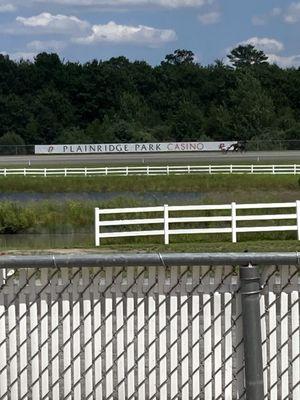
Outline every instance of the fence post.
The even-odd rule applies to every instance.
[[[99,233],[100,226],[99,221],[100,217],[99,208],[95,208],[95,242],[96,246],[100,246],[100,231]]]
[[[296,202],[296,207],[297,223],[297,237],[299,241],[300,239],[300,202],[298,199]]]
[[[241,295],[242,297],[242,315],[243,327],[244,345],[245,367],[246,389],[246,396],[247,400],[264,400],[263,381],[262,347],[261,332],[260,307],[260,293],[261,289],[260,284],[260,275],[256,266],[240,266]]]
[[[169,212],[168,205],[165,204],[164,207],[164,242],[167,246],[169,243]]]
[[[236,243],[237,242],[237,238],[236,221],[236,204],[237,203],[233,202],[231,204],[231,214],[232,222],[231,220],[232,226],[232,243]]]

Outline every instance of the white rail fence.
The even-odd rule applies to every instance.
[[[158,267],[129,267],[62,268],[22,269],[13,272],[8,276],[0,269],[0,399],[5,400],[87,399],[146,400],[188,399],[209,400],[245,400],[244,351],[241,300],[237,271],[232,266]],[[271,266],[264,269],[263,290],[260,300],[264,378],[264,398],[270,400],[286,399],[300,400],[299,266]]]
[[[298,240],[300,240],[300,200],[295,202],[280,203],[242,204],[233,203],[222,205],[213,205],[163,206],[109,209],[95,209],[95,242],[96,246],[100,246],[102,239],[113,238],[148,236],[163,236],[165,245],[169,244],[170,236],[175,235],[206,234],[231,234],[232,243],[236,243],[240,233],[261,232],[273,232],[296,231]],[[191,212],[201,214],[198,216],[176,216],[177,212],[189,214]],[[172,228],[172,224],[185,224],[183,228]],[[143,214],[155,213],[156,217],[146,218]],[[254,214],[255,210],[265,211],[269,209],[269,213],[258,213]],[[139,218],[128,218],[130,215],[138,214]],[[138,230],[129,230],[136,226],[140,226]],[[206,214],[209,212],[218,214],[213,216]],[[260,221],[260,225],[253,225],[256,221]],[[114,216],[119,216],[123,218],[118,219],[112,218]],[[290,213],[286,213],[286,209],[292,209]],[[245,211],[253,211],[249,214],[245,215]],[[213,227],[206,227],[207,224],[214,225]],[[278,211],[270,214],[270,211]],[[221,211],[224,215],[219,215]],[[142,229],[146,225],[147,229]],[[109,215],[111,219],[107,219]],[[283,209],[284,211],[278,212]]]
[[[60,176],[64,177],[73,176],[138,176],[174,175],[197,174],[257,174],[294,175],[300,174],[300,165],[295,164],[291,165],[217,165],[197,166],[193,165],[189,166],[150,166],[128,167],[102,167],[96,168],[92,167],[88,168],[24,168],[18,169],[8,168],[0,169],[0,176],[12,176],[16,175],[38,177],[49,177]]]

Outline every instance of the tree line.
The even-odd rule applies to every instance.
[[[57,54],[40,53],[31,61],[14,61],[5,55],[0,55],[0,145],[26,144],[131,142],[235,140],[259,141],[270,140],[300,140],[300,68],[284,69],[268,62],[268,56],[251,45],[234,48],[228,56],[228,61],[216,60],[213,64],[204,66],[196,62],[192,51],[179,49],[167,55],[160,65],[152,66],[144,61],[130,61],[122,56],[105,61],[93,60],[84,64],[61,60]]]

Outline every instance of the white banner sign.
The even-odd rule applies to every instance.
[[[93,153],[97,154],[114,153],[148,153],[171,152],[192,152],[219,151],[227,149],[235,144],[236,142],[166,142],[162,143],[135,143],[101,144],[74,144],[52,145],[35,145],[35,154],[89,154]]]

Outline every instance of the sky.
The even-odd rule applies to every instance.
[[[278,0],[0,0],[0,53],[7,54],[12,58],[17,60],[21,58],[32,60],[40,52],[56,52],[65,60],[84,62],[97,58],[104,60],[122,55],[132,60],[144,60],[152,65],[157,65],[170,53],[177,49],[187,49],[194,52],[196,61],[204,65],[211,64],[217,59],[226,60],[226,55],[238,44],[252,44],[266,53],[271,61],[282,67],[300,66],[300,1]]]

